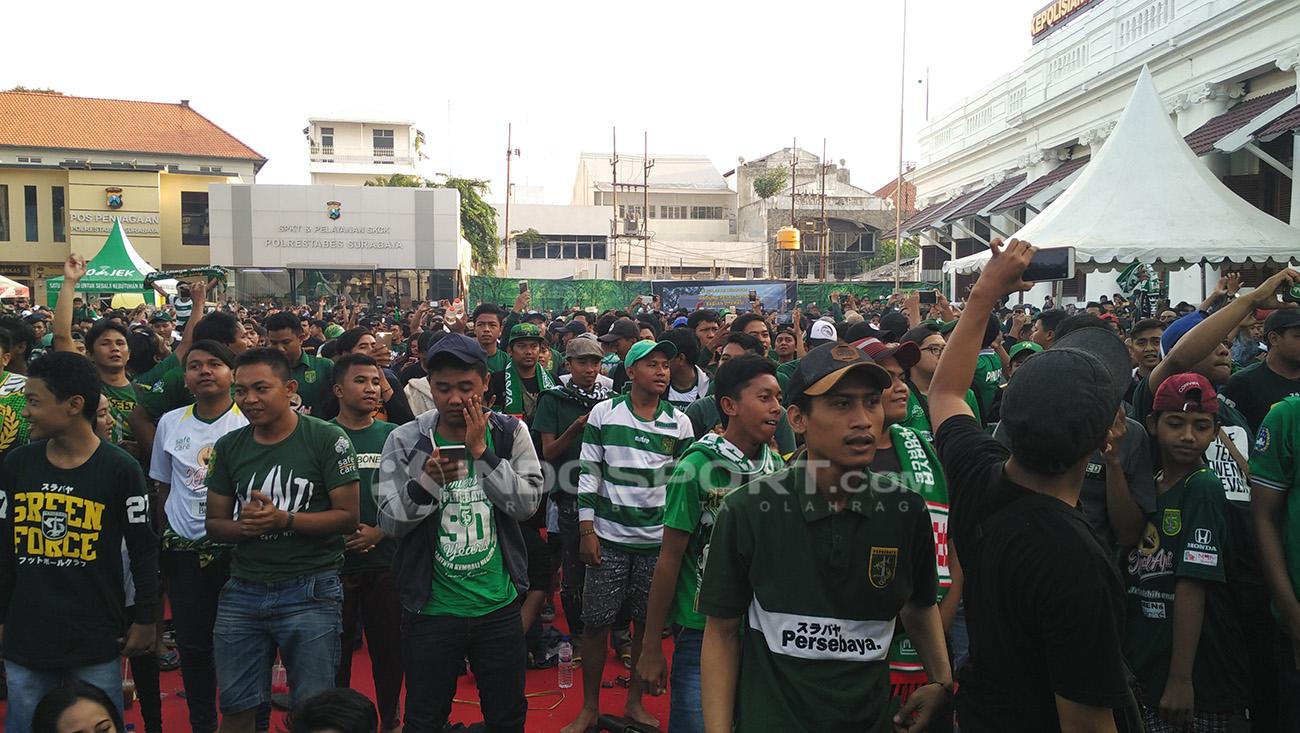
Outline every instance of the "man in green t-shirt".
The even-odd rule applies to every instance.
[[[708,392],[685,408],[685,413],[691,422],[694,435],[698,440],[710,432],[720,434],[724,431],[717,399],[710,384]],[[731,359],[748,354],[763,356],[760,341],[744,333],[729,333],[725,343],[718,352],[718,368]],[[796,449],[795,435],[783,410],[775,434],[776,447],[783,458],[787,458],[793,454]],[[783,379],[779,365],[775,376],[783,390],[788,378]]]
[[[298,384],[294,409],[304,415],[319,414],[326,405],[332,383],[331,373],[334,363],[328,359],[304,353],[302,346],[305,336],[300,319],[290,311],[270,315],[265,322],[267,345],[285,353],[292,367],[292,377]]]
[[[562,552],[561,601],[571,637],[579,641],[583,631],[581,618],[583,589],[586,566],[580,561],[577,497],[582,437],[589,413],[596,404],[612,396],[612,391],[598,381],[604,349],[593,336],[571,338],[566,346],[567,381],[544,391],[539,395],[532,425],[533,433],[540,439],[540,458],[552,467],[552,484],[547,487],[550,498],[556,504]]]
[[[916,689],[893,724],[925,730],[946,711],[952,677],[936,600],[936,567],[930,515],[921,497],[889,480],[885,491],[870,470],[884,419],[881,395],[891,384],[891,376],[858,349],[841,343],[816,346],[804,356],[790,383],[795,399],[788,411],[793,428],[805,438],[806,453],[785,470],[727,494],[713,530],[697,609],[707,617],[701,656],[701,677],[709,680],[711,693],[703,699],[704,720],[708,730],[854,730],[878,732],[890,729],[888,653],[897,618],[903,622],[932,683]]]
[[[713,386],[722,414],[723,434],[709,433],[688,448],[677,465],[666,488],[663,540],[650,591],[646,622],[646,639],[635,673],[653,696],[664,693],[667,668],[660,638],[669,621],[680,627],[673,650],[670,725],[673,731],[703,731],[700,670],[700,653],[706,618],[698,611],[699,587],[709,549],[710,538],[725,496],[733,489],[781,469],[782,459],[770,446],[783,411],[775,364],[760,355],[748,355],[729,360],[717,369]]]
[[[12,347],[12,342],[9,332],[0,327],[0,457],[14,447],[26,444],[28,440],[29,428],[28,420],[23,415],[26,399],[25,393],[26,379],[24,375],[13,373],[8,370]]]
[[[400,541],[393,566],[404,617],[402,632],[406,690],[405,729],[415,732],[443,730],[449,716],[457,679],[467,658],[477,684],[488,730],[523,731],[527,710],[525,691],[526,651],[519,601],[528,590],[528,555],[519,523],[533,515],[541,500],[543,477],[528,430],[522,421],[484,409],[483,399],[488,373],[484,351],[474,338],[451,332],[431,345],[426,361],[434,407],[393,431],[387,440],[374,490],[380,528]]]
[[[229,581],[221,593],[213,635],[223,733],[251,733],[257,708],[269,701],[271,665],[277,646],[287,671],[293,703],[334,686],[340,651],[342,587],[338,574],[346,537],[354,533],[358,524],[359,480],[356,455],[346,434],[338,426],[295,412],[291,406],[297,386],[288,360],[279,349],[257,348],[240,355],[235,368],[235,400],[250,425],[225,434],[216,442],[208,465],[206,530],[209,540],[234,545]]]
[[[341,655],[336,676],[337,687],[349,687],[353,652],[359,620],[364,627],[382,730],[389,731],[401,727],[398,705],[402,681],[400,625],[401,611],[391,568],[397,542],[378,527],[377,508],[372,488],[387,437],[398,426],[374,418],[375,411],[382,405],[381,392],[385,378],[381,366],[367,354],[351,353],[340,358],[333,369],[334,393],[339,403],[339,413],[331,422],[341,427],[352,443],[360,476],[359,525],[348,538],[340,575],[343,583]]]
[[[473,311],[471,319],[474,337],[484,351],[489,372],[493,373],[503,370],[509,362],[509,355],[499,347],[503,327],[504,311],[498,306],[484,302]]]

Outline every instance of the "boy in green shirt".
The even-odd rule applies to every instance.
[[[339,413],[331,422],[342,428],[355,449],[360,477],[360,520],[355,531],[347,538],[341,575],[343,592],[341,653],[336,678],[337,687],[349,687],[355,637],[359,619],[363,625],[370,658],[382,731],[391,731],[401,726],[398,705],[402,682],[400,647],[401,610],[391,569],[396,550],[395,540],[378,527],[377,507],[372,488],[387,437],[398,426],[374,418],[375,411],[382,405],[381,390],[385,379],[382,369],[374,359],[364,354],[354,353],[340,357],[333,370],[334,391],[339,403]]]
[[[703,731],[699,666],[705,619],[697,607],[700,583],[712,530],[725,497],[732,489],[781,469],[782,458],[770,447],[783,412],[775,365],[761,356],[748,355],[729,360],[718,368],[713,384],[724,430],[723,434],[709,433],[686,449],[666,488],[663,539],[650,591],[646,622],[646,639],[635,673],[652,695],[663,694],[667,670],[660,636],[669,621],[682,627],[675,640],[670,705],[669,733],[690,733]]]
[[[1140,545],[1129,550],[1120,565],[1128,592],[1124,651],[1142,690],[1141,709],[1146,731],[1226,729],[1244,725],[1243,713],[1249,701],[1249,675],[1243,636],[1227,583],[1227,566],[1232,543],[1228,504],[1218,476],[1204,464],[1203,454],[1218,433],[1218,400],[1214,389],[1201,374],[1185,373],[1167,377],[1156,392],[1147,425],[1160,448],[1162,470],[1156,475],[1158,507]]]
[[[291,312],[280,312],[269,316],[265,322],[267,345],[283,352],[289,360],[292,370],[292,377],[298,385],[294,409],[302,414],[308,415],[319,414],[325,407],[333,382],[331,376],[333,362],[328,359],[307,354],[302,345],[306,337],[299,318]]]

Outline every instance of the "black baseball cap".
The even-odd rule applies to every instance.
[[[1017,369],[1004,392],[1001,410],[1002,423],[1011,437],[1013,455],[1034,455],[1034,465],[1053,473],[1060,473],[1097,447],[1115,418],[1131,380],[1130,357],[1127,347],[1109,328],[1083,327],[1070,332],[1055,341],[1050,349],[1027,357]]]
[[[607,333],[599,337],[599,341],[607,343],[623,339],[640,340],[640,331],[638,325],[632,321],[621,319],[614,322]]]
[[[833,388],[840,380],[851,372],[860,370],[867,375],[874,386],[883,391],[891,385],[892,379],[888,372],[869,358],[859,348],[841,343],[832,343],[818,346],[807,352],[801,360],[788,385],[791,394],[797,397],[802,394],[815,396],[824,394]]]
[[[1269,314],[1264,323],[1264,333],[1266,334],[1283,330],[1294,327],[1300,327],[1300,309],[1278,309]]]
[[[426,353],[425,358],[426,363],[439,354],[450,354],[467,365],[486,364],[487,357],[480,344],[474,339],[459,333],[447,333],[432,344]]]
[[[908,331],[909,323],[906,315],[897,311],[891,311],[880,318],[879,324],[880,340],[887,342],[899,342],[904,333]]]
[[[588,329],[584,323],[574,320],[563,326],[562,332],[577,335],[588,333]]]

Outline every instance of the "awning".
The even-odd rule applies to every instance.
[[[30,297],[30,289],[26,286],[21,284],[6,277],[0,276],[0,298],[26,298]]]
[[[979,189],[958,197],[954,200],[953,205],[934,219],[929,225],[933,227],[940,227],[958,218],[956,213],[989,191],[994,186],[990,185]]]
[[[903,222],[902,228],[905,233],[912,233],[923,229],[940,214],[953,203],[953,199],[949,198],[935,204],[930,205]]]
[[[991,211],[1003,211],[1026,204],[1035,195],[1052,185],[1063,180],[1080,169],[1089,162],[1090,157],[1086,156],[1067,161],[1040,177],[1031,181],[1022,188],[996,205]]]
[[[944,218],[950,220],[963,218],[968,216],[984,214],[985,208],[997,203],[999,199],[1011,192],[1017,187],[1024,183],[1027,177],[1026,172],[1016,176],[1010,177],[994,185],[989,189],[966,204]]]
[[[1214,151],[1217,143],[1252,122],[1256,124],[1267,123],[1253,136],[1267,141],[1282,133],[1292,131],[1300,122],[1300,104],[1277,110],[1278,116],[1271,120],[1256,121],[1258,117],[1296,92],[1297,88],[1293,86],[1241,102],[1225,112],[1211,119],[1186,136],[1184,140],[1197,156],[1202,156]]]

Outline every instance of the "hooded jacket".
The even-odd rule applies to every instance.
[[[403,389],[407,398],[411,411],[415,416],[419,416],[435,407],[431,393],[431,388],[427,376],[409,380]]]
[[[392,432],[387,439],[374,488],[380,528],[400,541],[393,565],[400,602],[406,611],[417,612],[429,602],[434,569],[433,560],[438,530],[437,511],[441,504],[442,487],[425,474],[422,467],[434,450],[430,436],[437,428],[440,413],[431,408]],[[526,425],[513,417],[491,412],[487,413],[492,446],[475,463],[474,469],[493,511],[503,563],[520,597],[528,591],[528,554],[519,524],[534,514],[543,495],[543,474]]]

